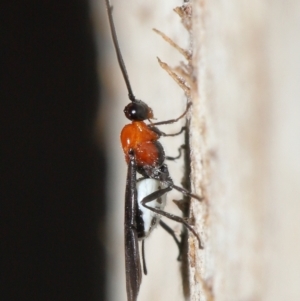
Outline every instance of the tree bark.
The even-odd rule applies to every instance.
[[[193,110],[191,132],[192,164],[192,181],[197,193],[206,197],[202,205],[192,200],[191,215],[195,217],[198,231],[204,239],[205,250],[197,250],[194,240],[190,240],[190,300],[236,300],[255,301],[300,300],[300,220],[298,214],[300,210],[300,160],[300,55],[299,29],[300,25],[300,4],[296,1],[204,1],[193,1],[193,26],[194,64],[197,85],[193,91]]]

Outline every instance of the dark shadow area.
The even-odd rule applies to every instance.
[[[87,1],[61,1],[2,1],[0,7],[1,57],[0,121],[1,127],[0,185],[1,261],[1,280],[0,299],[5,301],[22,300],[58,301],[93,300],[105,300],[105,258],[103,240],[99,233],[104,233],[106,164],[103,152],[96,146],[94,129],[99,97],[99,89],[96,71],[96,53]]]

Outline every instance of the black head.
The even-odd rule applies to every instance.
[[[153,117],[153,112],[152,110],[147,104],[140,100],[137,100],[130,103],[125,107],[124,111],[125,115],[129,120],[134,121],[142,121],[148,119],[152,119]]]

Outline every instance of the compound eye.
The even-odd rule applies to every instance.
[[[125,115],[129,120],[134,121],[142,121],[144,120],[153,118],[153,113],[151,108],[143,102],[141,101],[137,101],[139,102],[133,102],[127,105],[124,110]]]

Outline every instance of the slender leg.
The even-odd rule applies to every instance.
[[[159,125],[168,124],[174,123],[181,119],[182,118],[186,115],[189,109],[192,104],[191,102],[188,102],[186,108],[186,109],[183,114],[178,117],[178,118],[160,122],[153,123],[152,122],[150,126],[155,126]]]
[[[146,259],[145,258],[145,240],[142,240],[142,256],[143,270],[145,275],[147,275]]]
[[[183,194],[187,196],[198,200],[201,201],[203,200],[203,198],[191,193],[187,190],[181,187],[174,185],[173,184],[173,188],[178,191],[179,191]]]
[[[156,208],[148,207],[147,203],[159,198],[160,197],[172,189],[171,187],[167,187],[167,188],[162,189],[152,193],[144,198],[141,202],[142,205],[146,208],[156,213],[183,224],[194,234],[198,241],[200,249],[204,249],[203,248],[200,237],[199,236],[196,232],[183,218],[164,211]],[[186,191],[182,188],[185,193]]]
[[[167,160],[173,161],[179,159],[181,157],[182,153],[182,149],[185,149],[185,145],[181,145],[178,149],[179,155],[177,157],[173,157],[167,156],[164,158]]]
[[[186,127],[184,126],[181,128],[179,132],[171,134],[167,134],[156,127],[151,127],[153,126],[149,125],[150,129],[155,132],[161,136],[166,137],[171,137],[179,135],[184,131],[186,130]]]
[[[160,222],[159,222],[162,228],[168,233],[172,236],[175,242],[176,243],[179,250],[179,254],[177,258],[178,261],[180,261],[181,257],[181,244],[177,238],[173,230],[174,229],[172,229],[165,223],[161,220]]]

